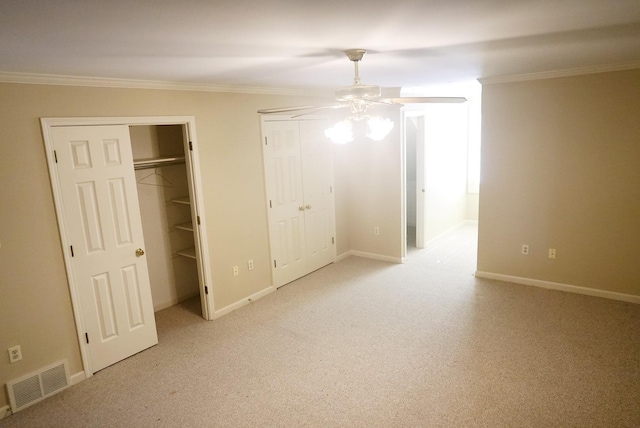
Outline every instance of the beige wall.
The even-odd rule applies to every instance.
[[[640,295],[640,106],[640,70],[624,71],[513,83],[491,84],[483,86],[483,112],[482,169],[479,216],[479,242],[478,271],[489,272],[636,295]],[[557,259],[551,261],[547,256],[548,248],[557,248]],[[521,255],[521,244],[530,244],[530,256]]]
[[[341,167],[348,170],[342,174],[346,179],[348,188],[347,193],[347,209],[349,217],[349,249],[353,251],[372,254],[399,261],[403,257],[404,247],[402,236],[402,214],[404,170],[402,156],[402,130],[400,109],[375,112],[390,118],[396,123],[391,134],[381,141],[373,141],[363,138],[343,146],[337,146],[334,151],[338,158],[342,158]],[[375,226],[380,227],[380,235],[374,235]],[[338,255],[342,249],[339,245]]]

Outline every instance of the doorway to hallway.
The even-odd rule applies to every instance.
[[[468,234],[475,230],[473,242],[477,242],[480,163],[480,86],[476,83],[456,89],[443,88],[437,95],[464,96],[469,100],[463,104],[428,104],[418,105],[404,111],[405,171],[406,258],[417,258],[416,250],[433,248],[433,242],[443,243],[441,238],[465,230],[464,242],[469,242]],[[452,245],[458,239],[448,240],[448,245]]]

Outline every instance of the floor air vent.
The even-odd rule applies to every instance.
[[[15,412],[23,409],[42,400],[47,397],[61,391],[70,385],[70,379],[66,360],[60,362],[44,368],[38,372],[27,375],[17,380],[6,383],[12,411]]]

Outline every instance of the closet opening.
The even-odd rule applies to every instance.
[[[145,242],[154,313],[200,295],[197,260],[195,248],[193,211],[191,205],[187,167],[185,159],[185,141],[186,131],[183,125],[134,125],[129,127],[140,211]]]

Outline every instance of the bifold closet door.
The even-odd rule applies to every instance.
[[[91,371],[95,372],[158,343],[146,259],[128,126],[79,126],[51,128],[57,161],[56,165],[64,210],[64,229],[71,245],[64,251],[69,251],[73,278],[77,290],[91,363]]]
[[[273,262],[272,268],[274,285],[279,287],[332,262],[335,257],[335,220],[332,181],[331,145],[324,136],[325,121],[316,120],[263,121],[265,175],[269,214],[270,245]]]

